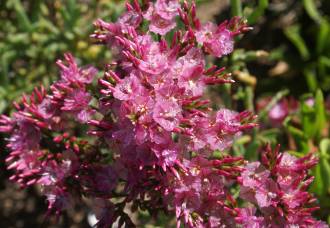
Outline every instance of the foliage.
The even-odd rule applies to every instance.
[[[54,66],[54,62],[61,56],[63,52],[69,51],[75,54],[81,63],[85,64],[90,61],[94,61],[98,62],[106,56],[109,56],[97,46],[91,44],[87,36],[93,31],[93,27],[90,22],[94,20],[96,16],[104,18],[116,18],[119,13],[122,9],[122,4],[110,1],[82,1],[74,0],[64,1],[60,0],[52,1],[42,1],[38,0],[34,1],[9,0],[0,2],[0,22],[1,26],[0,35],[0,113],[4,112],[13,100],[17,99],[22,93],[31,91],[36,84],[50,85],[51,81],[55,79],[57,70]]]

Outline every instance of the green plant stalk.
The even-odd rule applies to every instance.
[[[241,0],[232,0],[230,1],[231,5],[231,12],[232,16],[240,16],[241,18],[242,14],[242,7]]]
[[[254,106],[254,102],[253,104],[254,98],[254,88],[251,86],[247,86],[246,89],[246,93],[245,106],[249,111],[253,112],[255,111]]]
[[[224,104],[226,108],[232,108],[232,104],[231,89],[231,84],[224,84],[222,88],[224,88],[224,99],[223,97]]]

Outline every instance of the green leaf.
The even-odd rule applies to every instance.
[[[317,142],[321,139],[322,132],[326,124],[326,114],[324,104],[324,100],[322,92],[319,88],[316,92],[313,106],[309,106],[306,102],[306,98],[304,98],[301,102],[301,107],[300,111],[302,124],[304,133],[305,133],[306,137],[313,139]]]
[[[259,0],[258,2],[258,6],[254,10],[248,18],[249,25],[250,24],[254,24],[258,21],[259,17],[263,15],[265,10],[268,6],[269,3],[268,0]]]
[[[325,184],[323,181],[321,167],[320,162],[313,170],[313,172],[314,180],[310,190],[318,195],[322,195],[325,191],[325,188],[324,184]]]
[[[41,0],[35,0],[32,2],[31,19],[31,20],[33,23],[38,21],[39,17],[41,13],[41,6],[43,1]]]
[[[330,65],[330,58],[325,56],[320,56],[318,59],[317,63],[318,75],[321,80],[319,85],[324,91],[330,90],[330,71],[329,73]]]
[[[4,100],[0,100],[0,114],[4,114],[3,113],[5,110],[7,106],[7,101],[3,99]]]
[[[289,153],[289,154],[294,156],[298,158],[301,158],[305,156],[303,153],[297,151],[291,150],[287,150],[285,151]]]
[[[20,0],[12,0],[8,2],[8,6],[13,8],[15,11],[16,12],[19,25],[22,29],[23,31],[28,32],[32,30],[32,25],[28,17],[22,4]]]
[[[302,128],[305,135],[309,138],[313,138],[313,137],[315,133],[315,111],[314,107],[310,107],[310,106],[306,104],[305,100],[302,100],[301,102],[300,115],[302,116],[300,116],[302,124]]]
[[[315,69],[311,67],[306,67],[303,71],[303,73],[305,77],[309,90],[309,91],[313,92],[316,91],[317,87],[318,87],[318,83],[316,75]]]
[[[325,20],[322,20],[317,36],[316,49],[316,50],[319,55],[324,50],[327,45],[330,45],[329,37],[330,35],[330,26],[327,20],[323,19]]]
[[[315,130],[315,136],[318,140],[320,138],[323,130],[326,124],[326,116],[324,104],[324,99],[322,91],[319,88],[316,93],[315,102],[315,109],[316,119],[314,128]]]
[[[322,182],[324,186],[322,194],[326,194],[330,192],[330,165],[328,159],[324,158],[326,157],[321,157],[319,163],[321,174]]]
[[[263,131],[258,134],[258,140],[262,142],[264,144],[269,144],[267,143],[275,144],[277,141],[277,136],[278,136],[280,132],[279,129],[273,128],[272,129],[268,129]]]
[[[322,18],[320,14],[317,9],[316,5],[315,4],[316,1],[314,0],[303,0],[303,5],[305,9],[305,10],[310,17],[311,18],[317,22],[320,22]]]
[[[328,158],[326,159],[330,158],[330,139],[326,138],[324,139],[322,139],[319,146],[320,150],[321,157],[322,156]]]
[[[319,181],[315,183],[318,184],[322,186],[324,188],[320,189],[316,189],[319,191],[317,193],[320,195],[324,195],[329,193],[330,191],[330,166],[329,162],[330,148],[330,139],[329,139],[325,138],[327,139],[322,139],[319,146],[319,150],[320,158],[319,163],[318,165],[321,177],[321,182]]]
[[[295,46],[299,52],[302,58],[305,60],[309,59],[310,55],[309,51],[305,42],[303,38],[301,37],[300,32],[300,28],[298,25],[294,25],[285,29],[284,32],[287,37]]]
[[[320,62],[326,67],[330,68],[330,58],[325,56],[321,56],[319,59]]]
[[[247,147],[244,155],[246,159],[250,161],[252,160],[254,161],[258,159],[258,152],[257,152],[260,145],[260,144],[257,139],[257,129],[254,128],[252,131],[252,138],[251,142]]]
[[[1,53],[0,62],[0,85],[6,87],[9,85],[9,63],[10,63],[12,59],[18,53],[14,50],[10,50],[8,51],[3,52],[5,53]]]
[[[294,139],[297,145],[297,150],[302,152],[304,154],[308,153],[310,149],[309,148],[308,143],[308,139],[306,136],[306,132],[302,130],[290,125],[291,116],[290,118],[290,116],[286,118],[283,123],[284,126]]]

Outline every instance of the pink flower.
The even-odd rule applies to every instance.
[[[315,101],[314,98],[309,98],[305,100],[305,105],[306,103],[309,107],[313,107],[315,105]]]
[[[140,62],[139,67],[141,70],[147,73],[155,75],[163,73],[168,67],[167,61],[167,57],[163,54],[159,53],[152,53],[148,55],[146,59]]]
[[[199,44],[204,44],[204,43],[212,41],[216,33],[218,28],[215,24],[211,22],[208,22],[202,26],[201,29],[195,32],[196,39]]]
[[[89,103],[91,99],[90,93],[79,90],[73,90],[68,96],[68,97],[64,99],[64,106],[60,109],[71,112],[76,116],[77,120],[83,123],[85,123],[89,120],[91,119],[91,114],[92,116],[93,112],[89,107]]]
[[[233,39],[232,34],[228,29],[222,27],[220,28],[212,23],[210,22],[209,22],[204,25],[203,25],[201,29],[195,32],[196,39],[198,43],[202,44],[207,51],[209,53],[217,57],[222,57],[223,55],[227,55],[231,53],[233,50],[234,43]]]
[[[311,212],[314,211],[313,204],[313,197],[306,190],[312,179],[306,179],[308,170],[316,164],[311,155],[298,159],[286,153],[283,154],[279,153],[279,147],[272,151],[269,146],[263,154],[262,163],[256,162],[248,164],[239,179],[242,186],[240,196],[244,199],[254,204],[260,211],[263,217],[263,223],[272,226],[279,226],[283,227],[298,226],[309,224],[313,227],[318,225],[323,226],[320,222],[311,217]],[[245,220],[239,215],[238,221],[242,222]]]
[[[247,228],[261,228],[265,226],[264,222],[263,224],[263,219],[264,218],[255,216],[256,210],[257,209],[253,208],[249,207],[251,208],[243,208],[239,210],[239,216],[236,217],[236,221],[238,221],[238,223],[242,224],[242,227]]]
[[[126,28],[124,27],[132,26],[133,28],[137,28],[140,24],[142,22],[143,18],[141,14],[137,12],[132,10],[132,11],[125,12],[120,18],[119,18],[117,23],[124,29]]]
[[[85,173],[81,176],[84,187],[89,190],[88,191],[89,193],[100,197],[107,196],[111,195],[112,190],[117,186],[118,176],[116,172],[113,168],[112,166],[90,165],[84,170],[82,171]]]
[[[248,187],[253,188],[257,188],[260,186],[264,185],[270,174],[270,172],[263,167],[261,165],[259,162],[254,162],[246,165],[245,169],[242,173],[241,175],[242,185]]]
[[[21,117],[17,117],[20,118],[17,120],[18,128],[12,135],[9,140],[9,142],[8,146],[13,150],[19,151],[22,150],[36,150],[39,148],[39,144],[41,137],[41,135],[40,130],[31,123],[25,120]]]
[[[95,68],[93,67],[88,67],[84,69],[79,69],[72,55],[70,54],[66,54],[65,57],[66,62],[67,60],[68,66],[65,66],[61,60],[57,61],[57,65],[61,68],[61,79],[62,79],[64,83],[77,83],[90,84],[92,81],[97,72]]]
[[[137,77],[133,74],[131,75],[133,76],[125,78],[118,83],[114,89],[113,96],[118,99],[121,100],[129,100],[134,96],[136,96],[136,94],[144,94],[144,90],[145,91]]]
[[[279,103],[278,103],[273,106],[269,112],[269,114],[268,114],[271,121],[276,124],[281,123],[283,122],[286,117],[287,117],[289,113],[289,109],[286,102],[284,101]]]
[[[150,21],[149,30],[153,32],[158,34],[163,35],[167,34],[168,32],[176,27],[176,23],[174,19],[175,16],[178,15],[178,11],[179,5],[178,1],[174,0],[166,1],[168,0],[157,0],[154,6],[152,3],[149,7],[148,11],[145,13],[144,17],[148,20]]]
[[[205,88],[205,84],[202,79],[202,76],[203,68],[199,66],[194,67],[189,69],[190,70],[186,69],[186,70],[181,76],[178,80],[178,86],[185,89],[185,94],[189,96],[201,96],[203,93]]]
[[[146,73],[152,74],[153,75],[157,75],[163,73],[169,66],[167,53],[163,50],[161,48],[159,44],[154,42],[149,43],[149,41],[143,48],[143,58],[140,62],[139,65],[139,69]]]
[[[157,0],[155,4],[155,11],[163,18],[168,20],[172,20],[174,17],[178,15],[178,10],[180,7],[180,5],[178,1],[176,0]]]
[[[290,97],[288,98],[284,98],[278,102],[272,107],[268,113],[268,116],[270,121],[273,126],[280,126],[287,116],[292,113],[296,111],[298,107],[298,103],[294,98]]]
[[[218,127],[226,132],[229,132],[235,134],[240,131],[241,124],[239,120],[239,114],[236,112],[226,109],[221,109],[217,111],[216,118],[216,123]]]
[[[164,19],[160,16],[157,14],[153,14],[149,28],[150,30],[151,31],[158,34],[163,35],[167,34],[170,31],[176,27],[176,22],[172,20],[168,20]]]
[[[161,145],[154,146],[152,150],[158,158],[159,160],[159,166],[163,168],[164,171],[166,171],[167,167],[173,167],[175,163],[177,160],[179,152],[179,148],[176,148],[175,144],[171,143],[170,145],[165,144]]]
[[[173,129],[179,125],[181,116],[181,109],[179,105],[176,102],[172,101],[162,101],[156,103],[154,108],[153,111],[153,119],[161,126],[166,130],[168,131],[172,131]]]

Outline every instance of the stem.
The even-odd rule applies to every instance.
[[[242,14],[242,7],[241,0],[232,0],[230,1],[231,3],[231,12],[232,16],[240,16],[241,18]]]
[[[247,86],[246,89],[246,98],[245,103],[247,110],[248,110],[252,112],[256,111],[254,109],[254,93],[253,89],[254,90],[252,86]]]

